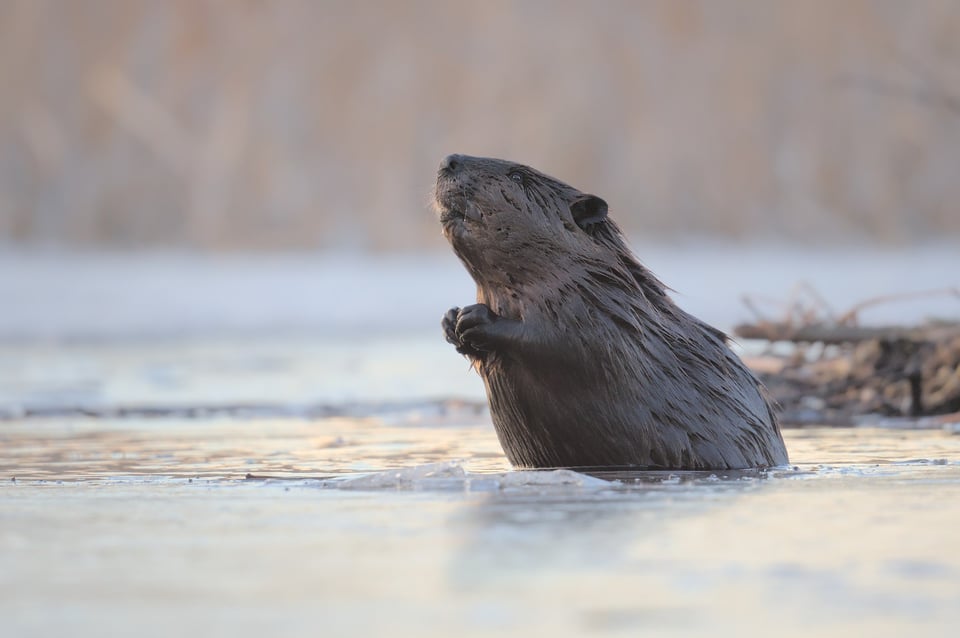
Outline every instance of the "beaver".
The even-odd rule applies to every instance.
[[[608,216],[607,202],[524,165],[498,159],[451,155],[440,162],[434,200],[445,236],[477,285],[476,304],[449,309],[441,319],[444,337],[469,359],[484,381],[495,431],[510,463],[521,468],[622,468],[688,470],[743,469],[784,465],[789,460],[774,411],[761,384],[729,347],[726,335],[676,306],[662,283],[633,256],[616,224]]]

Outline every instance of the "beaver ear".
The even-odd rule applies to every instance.
[[[594,225],[602,222],[606,219],[608,210],[607,203],[602,199],[596,196],[587,194],[578,198],[571,203],[570,208],[573,218],[577,225],[583,230],[587,230]]]

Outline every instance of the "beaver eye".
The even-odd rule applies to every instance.
[[[518,183],[523,183],[523,175],[519,172],[512,172],[508,175],[511,180],[512,180]]]

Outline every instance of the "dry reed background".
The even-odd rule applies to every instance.
[[[797,240],[848,238],[901,242],[960,234],[960,3],[949,0],[899,0],[567,2],[382,2],[135,0],[3,0],[0,4],[0,243],[84,247],[181,247],[201,249],[416,249],[439,246],[436,225],[426,205],[436,163],[450,151],[522,160],[606,198],[626,229],[638,236],[780,237]]]

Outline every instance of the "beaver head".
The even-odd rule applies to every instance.
[[[607,203],[599,197],[581,191],[527,166],[503,160],[454,154],[445,158],[439,166],[435,196],[444,234],[477,283],[483,285],[530,283],[518,281],[526,276],[540,276],[556,264],[559,255],[603,260],[603,249],[623,250],[617,229],[607,217]]]

